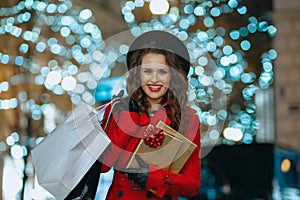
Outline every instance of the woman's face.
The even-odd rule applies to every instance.
[[[167,64],[165,56],[163,54],[149,53],[145,55],[144,55],[142,59],[142,61],[140,73],[140,77],[142,88],[145,93],[147,97],[147,99],[150,104],[151,105],[160,103],[163,97],[167,91],[169,87],[171,76],[170,68]]]

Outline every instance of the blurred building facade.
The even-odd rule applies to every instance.
[[[276,147],[274,153],[274,172],[275,180],[274,191],[277,187],[282,193],[281,199],[300,199],[300,182],[299,178],[300,174],[300,100],[300,91],[298,87],[300,80],[300,70],[299,66],[300,62],[299,54],[300,42],[300,23],[299,21],[300,15],[299,11],[300,7],[300,1],[294,0],[280,1],[282,0],[274,0],[273,18],[278,30],[278,32],[273,44],[278,53],[278,56],[276,60],[276,66],[274,70],[275,74],[275,105],[276,142],[275,140]]]
[[[276,113],[276,144],[299,152],[300,150],[300,91],[298,87],[300,80],[300,70],[299,66],[300,62],[299,52],[300,44],[300,24],[299,19],[300,15],[299,11],[300,7],[300,1],[294,0],[281,1],[279,0],[274,0],[273,18],[278,30],[276,38],[274,41],[274,47],[278,53],[278,57],[276,60],[275,75],[275,91]]]

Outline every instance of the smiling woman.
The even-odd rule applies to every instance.
[[[103,163],[101,171],[106,172],[113,167],[114,169],[114,176],[106,199],[109,200],[121,198],[124,199],[168,199],[177,200],[178,196],[187,197],[191,197],[197,195],[200,187],[200,125],[198,116],[194,110],[187,105],[188,80],[187,76],[190,67],[188,51],[182,41],[172,34],[165,31],[150,31],[141,35],[133,41],[127,54],[127,61],[128,75],[126,83],[126,88],[128,96],[124,98],[119,98],[117,105],[108,107],[104,115],[103,124],[108,124],[106,130],[108,136],[111,140],[112,144],[105,152],[101,162]],[[158,151],[157,146],[148,141],[162,145],[168,146],[167,140],[163,140],[166,136],[161,134],[159,128],[155,128],[160,120],[180,133],[191,141],[197,146],[179,173],[175,173],[167,168],[149,163],[138,156],[135,158],[140,167],[138,168],[127,168],[130,161],[139,144],[143,142],[146,147],[154,151]],[[181,146],[177,144],[171,152],[176,152]],[[169,155],[164,157],[165,161],[169,159]],[[112,117],[108,116],[112,110]]]

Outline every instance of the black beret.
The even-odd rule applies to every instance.
[[[130,64],[131,57],[135,51],[139,50],[140,49],[149,48],[150,45],[152,49],[153,48],[162,49],[162,50],[169,51],[176,54],[179,60],[181,61],[183,69],[187,75],[189,71],[190,67],[190,63],[189,54],[187,49],[185,45],[179,38],[172,34],[168,32],[159,30],[152,30],[154,31],[149,31],[142,34],[135,39],[131,44],[127,54],[127,66],[129,69],[131,62]]]

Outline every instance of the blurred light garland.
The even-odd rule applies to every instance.
[[[115,58],[100,50],[96,50],[103,41],[100,29],[93,22],[93,12],[89,9],[78,7],[70,0],[66,0],[58,2],[54,1],[47,2],[34,0],[26,0],[18,2],[15,6],[7,8],[0,8],[0,34],[24,41],[17,47],[18,51],[17,55],[2,51],[0,54],[0,62],[4,65],[11,65],[19,67],[21,72],[10,77],[7,80],[0,83],[0,93],[5,92],[9,92],[10,87],[23,83],[27,83],[41,85],[51,92],[56,95],[68,94],[72,103],[78,104],[81,100],[91,105],[95,105],[95,100],[92,90],[95,89],[99,80],[110,75],[110,67],[103,64],[107,63],[111,63]],[[26,91],[19,91],[18,97],[7,99],[0,99],[0,110],[13,109],[19,107],[23,113],[29,114],[33,120],[40,120],[43,115],[44,130],[47,134],[55,128],[57,122],[63,121],[65,113],[58,110],[47,92],[40,94],[40,100],[42,104],[33,99],[29,99]],[[79,70],[82,65],[90,66],[90,70]],[[24,28],[28,23],[31,23],[32,29]],[[41,54],[48,54],[50,59],[45,59]],[[6,144],[12,147],[18,143]],[[44,34],[50,29],[52,34]],[[6,148],[1,148],[0,150],[6,150]],[[34,146],[35,142],[31,144]]]
[[[57,95],[68,94],[73,104],[77,104],[82,101],[91,105],[95,105],[95,98],[92,92],[97,86],[99,80],[109,77],[115,62],[124,62],[124,57],[120,56],[127,53],[128,47],[125,43],[116,49],[105,47],[99,27],[93,23],[93,14],[91,10],[79,7],[73,4],[72,0],[52,1],[25,0],[10,8],[0,8],[0,35],[9,35],[15,38],[21,38],[24,42],[17,47],[19,51],[17,55],[6,52],[0,52],[0,62],[4,65],[17,65],[24,73],[14,75],[7,80],[0,83],[0,93],[9,91],[11,86],[29,81],[24,72],[29,72],[33,75],[29,77],[31,83],[44,86],[48,90]],[[190,44],[191,56],[193,67],[189,75],[190,86],[196,90],[188,96],[192,100],[196,98],[202,103],[206,105],[210,104],[214,87],[226,94],[232,94],[234,82],[241,82],[247,85],[242,92],[246,107],[244,111],[238,106],[232,104],[231,111],[219,110],[216,115],[212,115],[210,110],[200,110],[199,116],[202,123],[213,126],[219,120],[229,120],[229,126],[240,129],[244,134],[243,142],[248,144],[252,142],[260,123],[255,120],[255,106],[252,102],[257,90],[268,88],[273,82],[273,62],[277,55],[275,50],[271,49],[261,56],[262,73],[257,78],[255,73],[247,71],[247,63],[244,58],[244,52],[251,51],[253,45],[246,39],[250,35],[259,32],[265,33],[270,37],[274,37],[276,33],[276,27],[258,19],[252,16],[248,18],[249,23],[243,27],[229,31],[222,27],[217,27],[215,19],[236,10],[239,15],[247,15],[247,6],[239,5],[239,1],[233,0],[190,1],[186,4],[181,3],[179,7],[171,6],[168,12],[161,16],[154,16],[150,21],[137,24],[133,10],[146,6],[143,0],[121,2],[121,9],[124,19],[130,28],[132,35],[137,36],[145,31],[155,29],[171,29],[183,41],[190,37],[197,45]],[[50,116],[57,115],[62,121],[65,115],[52,104],[49,93],[41,93],[41,106],[36,101],[28,98],[25,91],[21,91],[16,98],[0,99],[0,109],[12,109],[19,106],[24,113],[31,113],[32,119],[39,120],[44,116],[45,133],[49,133],[55,127],[55,118]],[[205,52],[211,54],[217,66],[213,71],[209,72],[209,60],[204,56]],[[202,22],[206,30],[198,29],[195,33],[187,32],[189,28],[195,25],[198,21]],[[240,49],[237,50],[226,42],[226,35],[234,41],[240,41]],[[32,30],[25,29],[23,25],[32,21],[34,22]],[[49,60],[39,59],[42,53],[51,55]],[[45,29],[49,29],[53,32],[52,36],[44,34]],[[88,66],[88,70],[83,71],[79,68],[83,65]],[[213,138],[217,135],[215,131],[210,133]],[[233,143],[224,139],[225,143]]]
[[[262,89],[266,89],[271,86],[274,80],[273,73],[273,62],[277,55],[275,50],[271,49],[261,55],[261,59],[262,71],[258,77],[256,74],[247,70],[248,66],[244,56],[248,51],[254,50],[251,43],[247,38],[252,34],[259,33],[265,33],[270,38],[274,37],[277,31],[276,27],[264,20],[260,21],[256,17],[248,15],[248,24],[238,29],[228,30],[224,27],[216,25],[215,19],[224,15],[229,14],[235,11],[240,15],[247,16],[248,8],[244,5],[240,5],[240,1],[234,0],[228,0],[219,1],[215,0],[207,1],[189,1],[185,4],[181,3],[179,7],[175,6],[171,7],[168,13],[160,16],[153,16],[149,22],[138,23],[133,11],[144,6],[146,1],[138,0],[140,1],[124,1],[122,4],[122,13],[126,22],[131,29],[133,35],[137,36],[146,30],[156,29],[173,29],[177,36],[184,41],[190,36],[200,47],[199,51],[205,50],[213,56],[213,59],[217,65],[213,72],[209,72],[209,63],[203,54],[191,54],[194,69],[190,75],[190,83],[194,89],[199,101],[208,105],[211,104],[211,97],[210,90],[211,86],[215,87],[224,93],[230,95],[233,91],[233,87],[236,82],[241,82],[247,85],[242,91],[246,109],[242,110],[241,106],[232,105],[231,111],[220,110],[221,115],[217,115],[219,120],[228,119],[228,127],[237,128],[243,132],[242,142],[248,144],[253,142],[256,131],[259,127],[259,123],[256,119],[255,112],[256,107],[253,102],[256,91]],[[201,110],[200,117],[201,122],[208,125],[212,125],[210,120],[210,110]],[[202,21],[207,30],[198,30],[193,33],[188,31],[189,28],[196,24],[197,21]],[[228,35],[232,40],[240,43],[240,49],[236,49],[225,42]],[[224,138],[222,143],[233,144],[240,141],[235,141]]]

